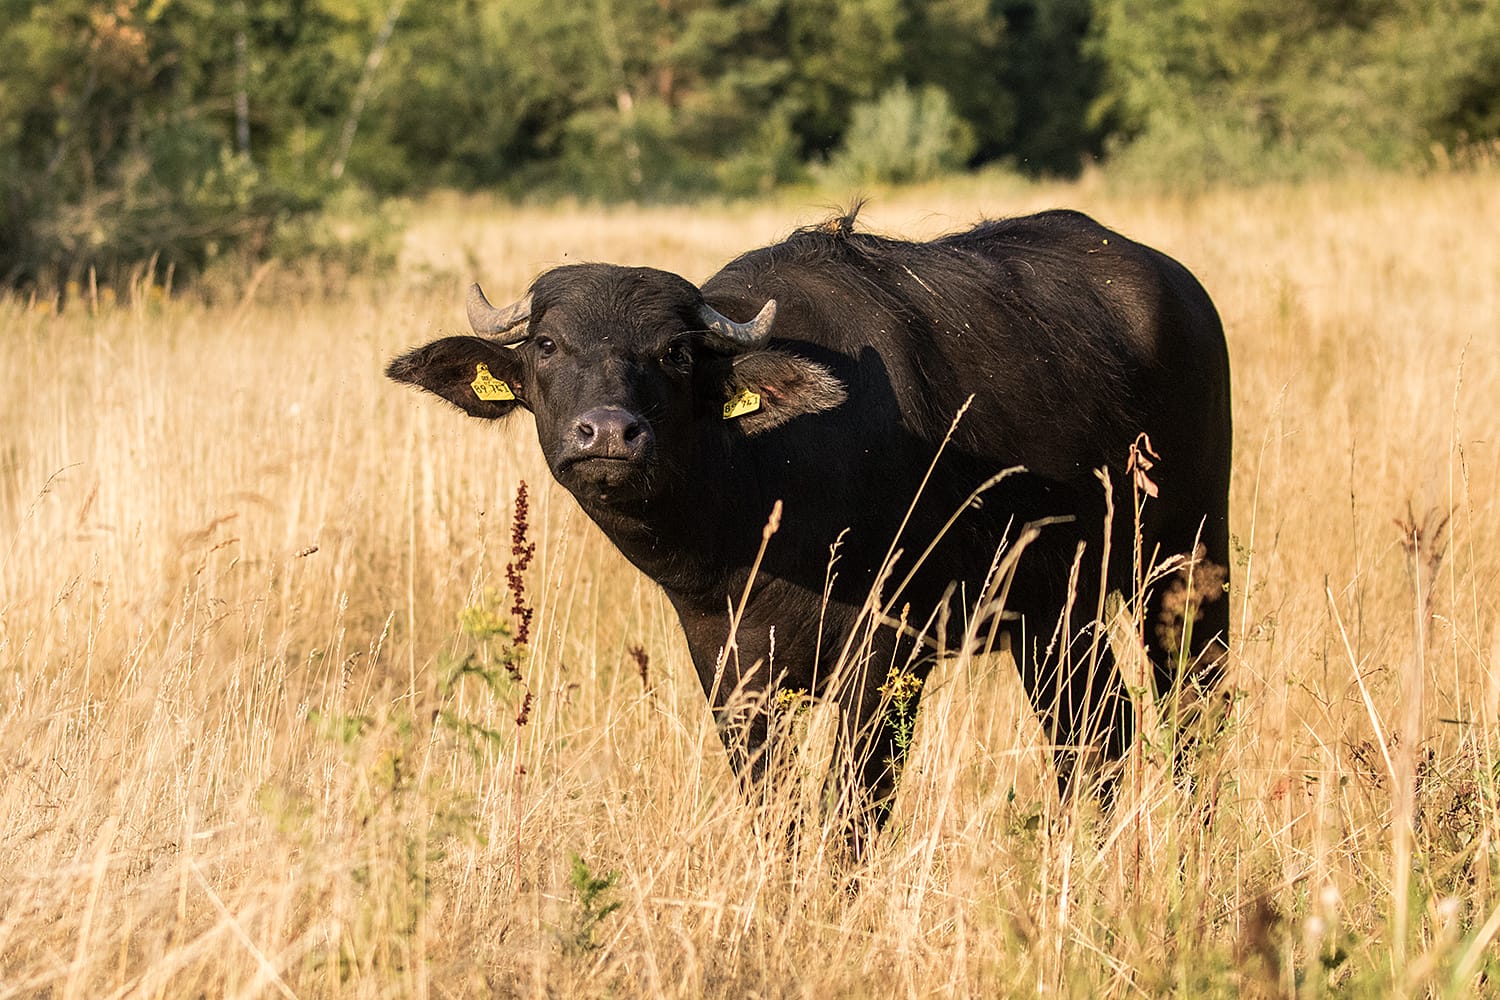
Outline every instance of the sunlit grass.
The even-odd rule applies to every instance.
[[[0,883],[0,995],[799,995],[1463,994],[1494,990],[1500,636],[1493,591],[1500,574],[1500,244],[1479,231],[1500,213],[1500,177],[1487,173],[1172,197],[1120,194],[1098,181],[1034,188],[996,177],[875,196],[863,218],[874,228],[923,237],[999,214],[1070,205],[1182,259],[1201,277],[1223,311],[1233,357],[1236,413],[1233,722],[1183,791],[1143,752],[1114,817],[1063,811],[1049,792],[1038,732],[1003,659],[960,658],[931,676],[893,824],[847,892],[849,871],[819,830],[786,841],[776,819],[817,797],[795,786],[759,814],[741,805],[670,609],[550,481],[524,416],[497,430],[382,380],[390,355],[462,324],[462,288],[478,277],[498,304],[545,266],[577,259],[651,263],[701,281],[729,257],[827,213],[818,198],[695,208],[520,208],[454,195],[413,207],[401,270],[328,301],[283,295],[275,283],[216,307],[127,290],[57,312],[13,299],[0,308]],[[454,662],[491,663],[505,639],[478,635],[464,609],[506,613],[513,497],[529,484],[533,627],[521,679],[449,681]],[[800,724],[816,759],[818,713]]]

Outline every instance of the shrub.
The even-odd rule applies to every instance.
[[[566,123],[558,178],[565,189],[611,201],[631,200],[656,201],[708,193],[714,186],[711,162],[699,158],[681,138],[679,121],[673,110],[657,100],[647,100],[622,109],[604,108],[577,113]]]
[[[971,126],[955,113],[946,91],[931,85],[913,90],[902,82],[884,92],[876,101],[859,104],[853,110],[851,122],[842,145],[830,160],[829,171],[837,180],[856,183],[899,183],[924,181],[963,167],[973,152],[976,144]]]

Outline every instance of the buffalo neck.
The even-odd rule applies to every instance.
[[[720,436],[703,443],[691,464],[664,477],[664,486],[649,498],[618,507],[578,497],[582,508],[632,564],[659,584],[675,602],[708,610],[723,610],[726,593],[737,596],[761,548],[766,526],[778,501],[784,501],[786,510],[807,514],[793,503],[793,497],[819,496],[826,500],[827,489],[815,493],[787,478],[787,464],[777,458],[777,447],[758,440]],[[805,516],[785,517],[772,538],[761,570],[763,576],[800,559],[801,554],[826,555],[829,538],[808,536],[810,519]],[[825,510],[817,523],[823,527],[837,519],[837,512]],[[821,565],[812,576],[821,576]]]

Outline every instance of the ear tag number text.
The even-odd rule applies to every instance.
[[[475,394],[480,400],[491,401],[503,401],[512,400],[516,398],[508,383],[493,376],[486,363],[477,363],[476,368],[476,376],[471,385]]]
[[[722,411],[723,419],[727,420],[758,411],[761,407],[761,396],[747,388],[741,391],[725,403]]]

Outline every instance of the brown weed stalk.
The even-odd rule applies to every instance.
[[[515,622],[514,644],[519,655],[510,659],[508,669],[512,680],[523,687],[522,703],[514,719],[517,730],[515,749],[517,759],[512,772],[512,803],[515,831],[513,883],[519,893],[521,882],[523,815],[521,799],[522,781],[527,769],[520,762],[520,731],[529,724],[534,700],[533,693],[525,683],[518,665],[528,651],[534,609],[528,601],[525,574],[535,555],[536,543],[530,539],[528,485],[523,479],[518,485],[514,500],[511,539],[511,559],[505,567],[507,582],[512,594],[511,612]]]

